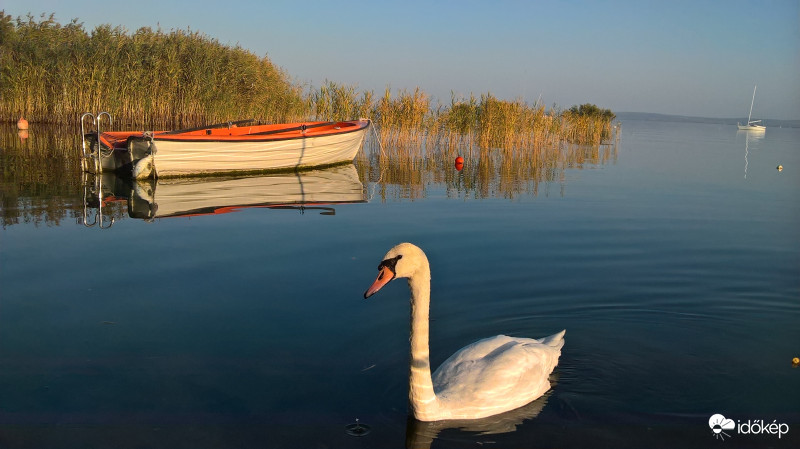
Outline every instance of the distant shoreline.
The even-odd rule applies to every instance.
[[[747,117],[737,118],[716,118],[675,115],[652,113],[630,112],[618,112],[616,115],[616,120],[622,122],[626,120],[653,121],[681,122],[686,123],[702,123],[728,125],[735,125],[738,123],[747,123]],[[762,123],[768,128],[800,128],[800,120],[790,120],[762,119]]]

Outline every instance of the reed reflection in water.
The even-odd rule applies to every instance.
[[[193,192],[198,196],[195,210],[262,204],[321,202],[312,195],[305,198],[261,198],[256,187],[260,181],[238,181],[236,186],[230,182],[241,177],[159,180],[150,186],[132,181],[123,176],[107,175],[96,177],[81,173],[79,156],[80,134],[76,128],[36,126],[23,140],[14,127],[8,126],[0,130],[0,167],[2,171],[2,209],[0,217],[3,227],[21,223],[60,225],[66,218],[87,225],[100,224],[104,226],[128,217],[153,219],[159,216],[187,214],[192,207],[165,212],[165,204],[188,201]],[[335,191],[352,194],[357,184],[373,184],[363,187],[367,200],[411,200],[428,197],[432,189],[443,188],[446,196],[452,198],[517,198],[523,195],[538,196],[542,184],[558,184],[560,196],[564,195],[564,171],[617,162],[619,141],[617,132],[611,142],[597,147],[564,143],[533,146],[529,148],[481,148],[467,139],[420,139],[411,145],[397,144],[383,148],[374,134],[369,135],[355,162],[355,171],[344,184],[322,179],[303,183],[302,178],[319,177],[317,171],[249,176],[263,181],[260,191],[274,191],[273,181],[302,189],[314,186],[309,194]],[[219,198],[216,205],[206,201],[233,187],[241,198]],[[456,156],[465,157],[463,170],[453,168]],[[162,199],[160,213],[148,209],[159,202],[153,195]],[[180,197],[165,201],[171,195],[176,194],[178,186],[183,186]],[[325,202],[338,201],[333,197]]]
[[[448,140],[440,143],[423,141],[420,145],[383,148],[374,140],[368,140],[356,160],[364,179],[378,185],[377,195],[381,200],[416,199],[427,197],[432,185],[444,185],[447,197],[484,199],[489,198],[501,198],[514,199],[523,195],[538,196],[542,184],[558,183],[561,188],[560,195],[564,195],[564,172],[568,169],[581,169],[616,162],[620,143],[617,133],[612,141],[604,145],[590,146],[565,143],[527,148],[495,149],[482,149],[474,145],[454,146]],[[463,170],[454,169],[454,161],[459,155],[464,158]]]
[[[57,226],[66,220],[80,221],[83,214],[83,206],[81,201],[82,181],[78,152],[80,141],[79,130],[70,128],[36,126],[28,130],[24,136],[11,125],[0,126],[0,205],[0,221],[3,227],[24,223],[39,225]]]

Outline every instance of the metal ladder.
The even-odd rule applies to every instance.
[[[97,114],[97,115],[87,112],[81,115],[80,121],[82,146],[81,151],[81,166],[84,172],[88,172],[98,174],[102,172],[100,136],[101,133],[100,128],[101,118],[105,115],[108,119],[108,125],[112,127],[113,121],[110,113],[104,111]],[[85,125],[85,120],[87,117],[91,118],[90,124],[94,125],[94,142],[87,140],[87,135]]]

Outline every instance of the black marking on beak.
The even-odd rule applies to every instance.
[[[390,259],[386,259],[381,262],[378,267],[378,271],[385,267],[387,268],[391,271],[393,275],[396,273],[396,265],[398,261],[402,258],[402,255],[399,255],[395,257]]]
[[[396,270],[395,272],[397,261],[403,256],[399,255],[391,259],[387,259],[381,262],[378,267],[379,273],[377,278],[374,283],[370,286],[364,294],[365,299],[371,296],[396,277]]]

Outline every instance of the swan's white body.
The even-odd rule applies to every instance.
[[[431,375],[429,356],[430,267],[424,252],[413,244],[403,243],[389,250],[379,268],[380,272],[377,281],[365,292],[365,297],[371,296],[395,277],[406,277],[411,291],[411,357],[409,385],[409,398],[412,415],[420,421],[433,421],[449,419],[477,419],[516,409],[538,398],[550,388],[548,377],[557,364],[565,331],[540,339],[517,338],[500,335],[480,340],[461,349],[450,357]]]

